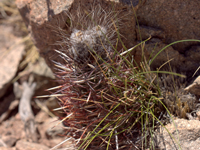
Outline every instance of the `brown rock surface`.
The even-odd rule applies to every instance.
[[[198,76],[193,82],[192,84],[185,88],[185,90],[186,90],[193,94],[200,96],[200,76]]]
[[[72,147],[73,150],[73,141],[71,140],[65,141],[67,142],[61,143],[68,138],[62,135],[65,134],[62,124],[58,125],[58,126],[54,128],[52,127],[58,123],[58,122],[56,118],[50,118],[47,113],[43,112],[45,111],[40,111],[35,117],[36,121],[36,125],[38,129],[40,135],[39,140],[35,143],[28,141],[28,140],[25,133],[24,126],[23,122],[20,120],[18,115],[14,116],[8,120],[5,121],[0,124],[0,150],[15,150],[15,148],[18,150],[33,150],[31,149],[39,150],[39,148],[45,149],[49,149],[54,147],[57,145],[59,145],[55,148],[68,148]]]
[[[133,50],[134,57],[136,62],[139,63],[141,60],[143,54],[144,54],[148,61],[152,60],[162,49],[163,48],[167,46],[167,45],[162,42],[162,41],[157,38],[152,38],[152,39],[146,42],[142,53],[141,48],[140,46]],[[163,64],[169,60],[172,59],[170,62],[171,65],[175,66],[175,68],[181,68],[181,66],[185,59],[183,55],[182,55],[171,46],[169,46],[161,52],[153,61],[151,67],[154,69],[158,68]],[[152,59],[149,59],[150,58]]]
[[[19,63],[22,57],[22,55],[24,51],[25,46],[22,43],[22,38],[17,37],[13,35],[13,29],[11,26],[3,25],[4,24],[0,25],[0,46],[1,44],[0,51],[0,55],[1,53],[0,60],[0,98],[2,97],[10,84],[11,81],[14,77],[17,71]]]
[[[46,120],[42,127],[44,131],[45,130],[46,131],[45,134],[47,137],[51,139],[51,138],[55,138],[57,136],[61,135],[65,132],[63,127],[62,123],[58,123],[60,122],[57,117],[53,117],[55,118],[50,118]]]
[[[187,1],[177,0],[168,1],[162,0],[150,0],[152,1],[147,1],[138,9],[137,14],[140,25],[144,25],[157,28],[163,31],[162,38],[163,36],[163,41],[165,41],[165,43],[170,43],[178,40],[189,39],[199,39],[200,35],[200,29],[198,28],[200,21],[200,16],[199,9],[200,1],[196,0],[185,0]],[[178,51],[183,52],[184,52],[186,47],[192,44],[193,43],[186,42],[184,43],[178,44],[174,46]]]
[[[165,150],[172,150],[179,149],[178,143],[180,145],[183,150],[195,150],[199,149],[200,141],[200,125],[199,127],[200,121],[198,120],[190,120],[180,119],[176,119],[176,121],[175,119],[173,124],[173,122],[165,126],[169,132],[169,133],[162,127],[156,132],[155,136],[155,140],[159,148]],[[176,127],[176,129],[174,125],[174,124],[175,123]],[[171,133],[171,137],[170,135]]]
[[[21,140],[17,142],[16,146],[17,150],[49,150],[49,148],[47,146],[40,144],[28,142],[24,140]]]
[[[153,0],[149,1],[145,1],[137,10],[137,17],[139,22],[140,28],[140,35],[137,30],[137,39],[139,40],[141,34],[142,40],[147,39],[150,35],[154,38],[158,38],[165,44],[169,44],[176,41],[180,40],[191,39],[200,39],[200,31],[199,27],[200,19],[200,15],[199,6],[200,2],[197,0],[185,0],[187,1],[177,0],[168,1],[162,0]],[[199,60],[200,59],[198,51],[199,51],[199,46],[192,46],[200,44],[197,42],[181,42],[171,46],[174,50],[170,52],[178,51],[180,56],[175,57],[169,55],[169,58],[174,58],[175,60],[173,65],[177,67],[181,72],[186,72],[190,77],[198,67],[200,65]],[[159,54],[160,59],[166,59]],[[161,64],[155,62],[159,65]]]
[[[0,131],[2,139],[4,139],[4,136],[6,140],[8,136],[12,137],[16,137],[14,138],[17,139],[17,140],[25,138],[24,126],[22,121],[19,119],[17,119],[13,117],[13,118],[7,121],[2,123],[0,127]]]
[[[199,66],[200,65],[199,60],[200,56],[199,55],[200,48],[199,46],[191,46],[192,44],[191,42],[185,42],[179,43],[180,46],[185,44],[189,44],[191,47],[187,47],[185,52],[178,51],[180,50],[184,50],[178,46],[178,44],[173,45],[169,46],[166,41],[166,37],[165,36],[167,35],[164,30],[160,29],[162,28],[148,26],[144,25],[140,25],[139,29],[137,26],[136,30],[137,36],[137,41],[146,40],[151,37],[145,44],[144,49],[144,53],[147,59],[149,59],[151,55],[151,59],[161,50],[165,47],[168,46],[168,47],[161,52],[156,58],[152,64],[151,67],[154,69],[159,67],[165,62],[171,59],[174,61],[170,61],[170,64],[178,71],[182,73],[184,73],[183,72],[189,76],[192,76],[193,74]],[[137,62],[142,59],[142,52],[140,47],[138,47],[132,51],[135,57],[134,57]],[[178,40],[180,39],[177,39],[172,42]]]
[[[0,150],[16,150],[16,148],[14,147],[10,148],[6,147],[0,147]]]
[[[11,135],[10,137],[10,135],[6,135],[2,137],[2,141],[3,140],[7,147],[11,147],[15,145],[17,141],[16,137]]]

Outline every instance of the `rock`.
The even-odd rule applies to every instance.
[[[74,0],[70,0],[66,1],[65,0],[57,1],[35,0],[37,1],[31,0],[17,0],[16,3],[19,10],[25,22],[32,37],[33,41],[36,46],[36,47],[40,49],[40,52],[45,58],[50,57],[55,60],[54,52],[54,48],[55,49],[59,48],[53,44],[60,39],[56,34],[52,27],[56,27],[58,26],[62,28],[64,28],[66,20],[61,20],[62,17],[66,18],[67,17],[65,13],[61,11],[64,10],[68,10],[68,9],[73,1]],[[47,62],[51,63],[50,60],[47,59]]]
[[[14,99],[15,98],[13,93],[7,96],[2,99],[1,98],[0,112],[0,122],[4,120],[3,118],[5,117],[1,117],[4,115],[2,114],[6,114],[4,113],[8,111],[10,106],[12,103]]]
[[[11,80],[13,79],[18,69],[18,66],[22,57],[24,50],[25,47],[23,43],[22,42],[22,38],[19,38],[13,35],[13,29],[11,26],[5,25],[1,24],[3,25],[0,25],[0,32],[1,30],[0,37],[0,43],[1,47],[0,52],[1,56],[0,57],[0,99],[5,93],[5,92],[10,85],[11,84]]]
[[[41,135],[43,138],[46,137],[49,139],[50,139],[64,135],[65,131],[64,131],[62,123],[59,123],[59,121],[57,117],[52,117],[54,118],[50,118],[46,119],[42,126],[41,125],[39,130],[41,131],[45,131],[42,133],[41,134]]]
[[[189,92],[198,96],[200,96],[200,76],[198,76],[194,81],[192,84],[185,88],[186,91],[190,91]]]
[[[13,135],[9,136],[11,135],[6,135],[5,137],[4,135],[1,139],[3,142],[4,140],[4,144],[5,143],[7,147],[11,147],[14,146],[17,140],[16,137],[12,136]]]
[[[200,30],[198,26],[200,22],[200,11],[198,7],[200,3],[200,1],[196,0],[184,1],[180,0],[172,1],[169,2],[164,0],[152,0],[150,1],[146,1],[138,8],[137,13],[138,20],[140,25],[145,25],[147,26],[161,29],[163,31],[163,35],[161,35],[166,44],[169,43],[179,40],[188,39],[199,39],[200,35]],[[174,48],[183,53],[189,45],[193,44],[193,42],[186,42],[178,44],[177,44],[173,46]]]
[[[57,126],[58,127],[53,128],[53,126],[57,124],[59,122],[56,117],[50,118],[49,117],[47,113],[43,111],[40,111],[37,115],[35,119],[37,123],[39,123],[38,127],[41,135],[41,139],[38,141],[44,145],[48,146],[48,147],[52,148],[61,143],[65,140],[66,140],[66,136],[63,136],[63,135],[65,132],[63,128],[62,123]],[[74,143],[72,139],[71,139],[58,146],[57,148],[65,148],[74,149]]]
[[[51,148],[55,147],[57,147],[53,149],[61,149],[66,150],[64,149],[68,150],[67,149],[71,150],[75,150],[79,149],[75,147],[75,143],[72,139],[67,141],[65,141],[66,139],[66,137],[61,137],[63,138],[59,138],[47,139],[49,140],[45,139],[41,139],[40,143],[41,143]],[[63,142],[64,141],[66,142]],[[60,144],[61,143],[63,144]]]
[[[200,39],[200,29],[197,27],[200,22],[200,11],[198,7],[200,3],[198,0],[184,1],[184,2],[180,0],[167,2],[163,0],[152,0],[150,1],[146,1],[140,5],[137,10],[137,17],[139,24],[141,32],[141,36],[143,40],[147,38],[150,34],[153,37],[159,38],[164,44],[169,44],[176,41],[180,40],[193,39]],[[192,46],[198,44],[198,42],[183,42],[172,45],[172,48],[176,51],[178,51],[180,56],[178,58],[177,63],[172,64],[177,67],[182,72],[187,72],[187,76],[191,77],[200,64],[199,59],[200,59],[198,51],[199,51],[199,46]],[[179,60],[180,57],[184,57],[184,60],[180,61]],[[137,38],[139,35],[137,31]]]
[[[16,148],[14,147],[10,148],[6,147],[0,147],[0,150],[16,150]]]
[[[112,8],[111,2],[108,2],[104,0],[99,0],[94,3],[90,3],[94,0],[72,0],[64,1],[66,0],[57,1],[49,0],[51,1],[41,0],[17,0],[16,3],[19,10],[26,24],[34,42],[38,49],[39,49],[40,53],[45,59],[50,68],[53,69],[52,60],[56,60],[60,63],[60,57],[58,61],[58,54],[53,50],[60,49],[60,46],[54,44],[61,40],[61,35],[58,34],[59,30],[64,29],[68,32],[68,28],[66,24],[69,20],[68,14],[77,14],[77,8],[82,9],[78,7],[84,7],[84,9],[90,10],[92,5],[91,4],[95,5],[101,3],[102,9],[108,10],[105,8]],[[122,38],[127,48],[134,46],[134,42],[136,37],[135,32],[135,19],[134,15],[131,11],[131,8],[126,5],[122,5],[118,2],[112,2],[115,6],[115,11],[119,11],[121,18],[121,22],[125,28],[120,28],[120,34],[123,34]]]
[[[197,118],[200,122],[200,111],[199,109],[196,113],[197,117]]]
[[[8,119],[12,112],[17,108],[19,104],[19,100],[15,100],[11,102],[9,106],[10,107],[6,107],[7,111],[6,109],[5,111],[0,117],[0,124],[3,123],[1,122],[7,119]],[[1,104],[1,106],[4,102],[5,103],[5,98],[4,100]],[[7,102],[6,102],[7,105],[9,103]],[[5,106],[4,104],[3,106]]]
[[[23,122],[19,119],[15,119],[14,117],[9,120],[2,122],[2,123],[0,127],[1,138],[2,137],[6,136],[5,137],[9,136],[12,137],[16,137],[14,138],[18,140],[21,139],[26,138],[24,130],[24,126]]]
[[[174,67],[180,72],[187,74],[187,76],[191,77],[200,64],[199,61],[200,56],[199,54],[200,50],[200,46],[191,46],[193,47],[187,49],[187,51],[183,54],[177,49],[172,45],[167,48],[162,52],[157,57],[154,62],[151,66],[154,69],[158,67],[170,59],[174,59],[169,63]],[[167,45],[163,42],[166,37],[164,36],[166,35],[162,29],[147,26],[143,25],[139,25],[141,26],[136,28],[137,37],[137,41],[146,40],[151,37],[145,44],[144,49],[144,54],[148,60],[151,53],[151,58],[156,55],[159,51]],[[136,61],[141,60],[142,54],[142,53],[139,46],[135,51],[134,56],[136,57],[134,57]]]
[[[174,120],[176,127],[175,129],[173,122],[165,126],[169,132],[169,134],[164,127],[160,127],[160,129],[156,131],[155,135],[154,133],[155,138],[155,142],[157,146],[160,149],[172,150],[179,149],[178,144],[179,143],[182,149],[185,150],[195,150],[199,149],[200,145],[200,125],[199,127],[200,121],[196,120],[189,120],[181,119],[178,119]],[[171,133],[172,137],[170,135]]]
[[[41,110],[35,117],[35,122],[39,124],[45,123],[43,122],[49,118],[49,117],[47,113]]]
[[[163,38],[164,34],[163,30],[156,28],[151,27],[143,25],[138,26],[136,28],[137,40],[140,41],[146,40],[151,37],[152,38],[159,38],[159,39]]]
[[[33,68],[35,69],[32,70],[32,74],[33,73],[39,76],[43,76],[48,78],[55,79],[55,78],[52,72],[45,62],[45,60],[44,59],[40,57],[37,63]]]
[[[139,0],[120,0],[118,1],[121,2],[125,4],[131,5],[132,3],[133,6],[137,6],[139,2]],[[115,1],[115,2],[117,1],[119,0],[117,0],[115,0]]]
[[[191,76],[194,74],[200,65],[199,61],[200,57],[200,46],[193,46],[187,50],[184,55],[185,55],[186,61],[185,59],[185,64],[182,64],[188,68],[188,72],[191,72]],[[197,73],[199,76],[199,71]]]
[[[166,46],[168,46],[162,42],[162,41],[157,38],[152,38],[152,39],[146,42],[142,53],[141,48],[141,46],[138,47],[133,50],[133,55],[135,59],[135,61],[139,64],[140,61],[141,63],[142,55],[145,55],[147,61],[151,61],[153,57],[160,52],[160,50]],[[154,60],[151,65],[152,68],[154,69],[158,68],[163,64],[169,60],[172,59],[174,59],[170,61],[170,64],[176,68],[181,68],[181,66],[185,59],[183,55],[179,54],[179,52],[175,50],[174,49],[172,46],[169,46],[160,53]],[[150,35],[147,32],[145,36]],[[155,32],[157,31],[152,31],[152,33]],[[167,66],[169,65],[164,65]],[[160,32],[159,30],[158,32]]]
[[[16,145],[17,150],[49,150],[49,148],[47,146],[40,144],[28,142],[24,140],[19,140]]]

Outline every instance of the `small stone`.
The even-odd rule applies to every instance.
[[[200,111],[198,111],[196,112],[197,118],[200,122]]]
[[[200,96],[200,76],[198,76],[194,81],[192,84],[185,88],[186,91],[188,91],[193,94]]]
[[[49,150],[49,148],[47,146],[40,144],[28,142],[24,140],[21,140],[17,142],[16,146],[17,150]]]
[[[169,124],[168,124],[165,126],[169,132],[169,134],[164,127],[160,127],[156,132],[154,135],[155,136],[155,140],[156,146],[157,146],[161,149],[171,150],[178,149],[179,149],[179,145],[177,144],[180,144],[180,147],[184,150],[195,150],[199,149],[200,141],[200,137],[199,139],[200,133],[199,135],[200,129],[200,125],[199,127],[200,121],[196,120],[195,120],[176,119],[174,121]],[[174,125],[175,123],[176,127]]]
[[[6,26],[4,25],[0,25],[0,32],[1,30],[0,37],[0,43],[1,47],[0,52],[1,56],[0,57],[0,98],[4,95],[7,89],[11,83],[11,81],[14,77],[17,71],[18,67],[19,64],[23,54],[25,46],[22,43],[22,38],[17,37],[13,35],[13,31],[12,27]]]
[[[4,136],[1,138],[3,142],[4,140],[4,143],[8,146],[6,147],[11,147],[15,145],[13,144],[15,144],[17,140],[16,137],[15,137],[11,135],[10,137],[10,135],[6,136],[6,135]]]
[[[16,148],[14,147],[10,148],[6,147],[0,147],[0,150],[16,150]]]

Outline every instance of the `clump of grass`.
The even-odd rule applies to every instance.
[[[89,50],[94,60],[90,65],[88,62],[87,66],[78,65],[76,61],[62,52],[56,50],[61,58],[67,63],[63,64],[54,61],[58,71],[55,73],[61,86],[50,89],[51,90],[58,90],[50,96],[57,96],[62,109],[63,109],[67,116],[59,119],[67,126],[67,131],[68,135],[73,136],[76,140],[78,145],[82,148],[87,149],[88,147],[93,148],[99,146],[103,149],[126,149],[132,147],[146,147],[151,143],[147,141],[153,132],[155,125],[155,121],[160,114],[161,109],[157,109],[161,105],[159,97],[160,97],[160,90],[153,82],[157,76],[155,72],[151,72],[149,67],[146,62],[140,64],[142,66],[134,67],[137,65],[133,65],[134,60],[129,60],[131,49],[121,52],[115,49],[113,53],[109,53],[106,60],[97,54],[96,54],[94,50]],[[136,46],[142,45],[144,42]]]
[[[153,124],[148,124],[154,120],[154,118],[149,112],[154,112],[155,107],[158,106],[159,98],[159,93],[155,86],[150,81],[146,79],[146,75],[138,68],[133,66],[133,64],[125,57],[119,53],[112,57],[110,61],[105,61],[100,64],[96,61],[96,66],[89,64],[87,71],[83,73],[80,68],[75,67],[71,59],[66,60],[66,55],[60,52],[59,52],[61,56],[67,63],[63,65],[57,63],[56,66],[60,69],[56,74],[59,81],[62,86],[56,87],[59,88],[57,93],[61,93],[61,95],[53,95],[58,97],[59,102],[60,100],[61,108],[66,112],[66,117],[61,118],[64,124],[69,127],[68,133],[75,137],[79,143],[80,147],[86,149],[89,145],[94,146],[94,145],[109,149],[120,149],[123,147],[124,149],[136,146],[141,147],[139,145],[131,144],[134,138],[142,135],[141,129],[151,128]],[[144,138],[150,135],[145,133]],[[96,56],[93,57],[97,60]]]
[[[187,113],[189,113],[196,109],[195,103],[197,102],[196,96],[184,90],[185,86],[186,88],[186,82],[187,84],[186,78],[182,78],[178,76],[176,76],[169,74],[162,74],[160,78],[160,88],[162,92],[163,102],[170,112],[172,114],[180,118],[186,118],[187,120]]]
[[[185,75],[183,75],[176,73],[176,71],[175,67],[170,65],[170,61],[174,58],[171,58],[170,60],[162,65],[161,66],[158,70],[159,70],[160,75],[158,79],[159,88],[161,92],[161,95],[163,98],[162,102],[172,115],[176,116],[176,117],[188,119],[188,115],[193,111],[197,110],[197,107],[198,101],[195,95],[191,94],[187,91],[184,90],[184,87],[185,89],[187,83],[187,79]],[[163,51],[168,47],[173,45],[177,43],[194,41],[196,42],[200,42],[200,40],[192,39],[189,39],[185,40],[180,40],[169,44],[160,50],[151,60],[149,64],[151,65],[151,64],[159,54]],[[167,64],[168,72],[162,71],[161,70],[162,66]]]
[[[75,138],[79,149],[85,149],[89,148],[93,149],[98,147],[101,149],[113,149],[142,148],[153,147],[154,145],[152,138],[153,137],[153,133],[157,125],[163,125],[162,114],[167,113],[171,117],[170,110],[173,114],[173,111],[165,106],[166,102],[162,100],[163,91],[158,84],[154,84],[158,78],[157,73],[166,73],[173,76],[177,75],[182,76],[177,73],[157,70],[152,72],[145,58],[141,65],[133,65],[134,60],[129,60],[129,53],[131,49],[124,51],[116,51],[113,53],[109,53],[108,59],[105,60],[100,56],[91,50],[91,54],[94,60],[92,64],[87,63],[87,67],[79,68],[72,58],[61,52],[57,51],[66,64],[54,63],[58,71],[55,73],[61,86],[53,88],[58,90],[51,96],[56,96],[62,108],[66,114],[66,117],[60,118],[67,128],[67,134]],[[176,110],[181,109],[180,105],[184,104],[179,100],[174,103],[178,103]],[[185,112],[179,112],[180,115]],[[145,41],[138,45],[142,45]],[[186,109],[186,103],[184,103]],[[183,110],[186,112],[189,110]]]

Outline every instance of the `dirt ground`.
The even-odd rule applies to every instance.
[[[1,135],[0,142],[0,150],[39,150],[37,149],[44,150],[49,149],[55,147],[55,149],[66,148],[71,143],[67,142],[66,142],[60,146],[56,147],[55,146],[59,144],[67,138],[62,136],[63,132],[63,130],[61,126],[60,125],[54,128],[53,129],[54,125],[58,123],[56,117],[51,117],[46,113],[43,111],[39,111],[35,117],[37,129],[38,129],[37,138],[34,142],[32,140],[28,138],[24,129],[24,123],[20,118],[18,113],[14,115],[14,114],[7,120],[2,122],[0,126],[0,131]]]

